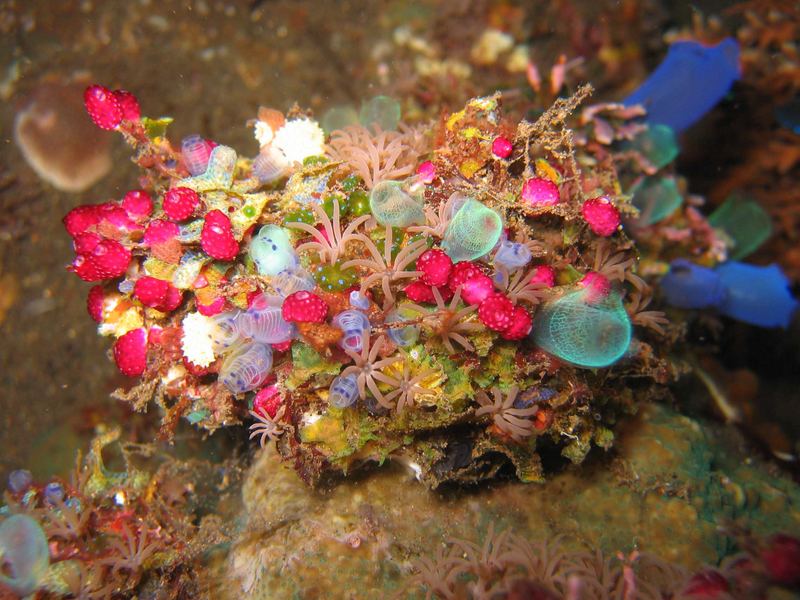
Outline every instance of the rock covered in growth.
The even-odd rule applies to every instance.
[[[650,324],[664,332],[661,313],[626,311],[623,302],[642,307],[649,285],[636,274],[636,249],[620,232],[620,213],[635,212],[620,193],[617,175],[598,144],[553,151],[568,139],[585,140],[590,128],[571,138],[561,116],[575,109],[580,98],[560,101],[535,124],[506,119],[497,96],[475,99],[437,124],[437,139],[405,124],[390,134],[353,131],[334,133],[335,145],[322,147],[314,120],[265,110],[259,127],[260,153],[285,156],[282,172],[268,180],[258,176],[256,163],[208,140],[208,160],[190,160],[166,141],[164,123],[127,114],[118,126],[135,147],[136,159],[146,170],[145,189],[130,191],[121,201],[74,209],[64,220],[78,256],[70,268],[86,280],[103,282],[91,291],[87,307],[101,334],[115,336],[114,357],[121,372],[142,379],[130,396],[140,403],[156,392],[177,399],[164,424],[167,433],[181,417],[209,431],[253,417],[254,437],[264,443],[276,440],[280,452],[311,485],[369,462],[400,456],[418,466],[418,478],[433,486],[448,480],[476,481],[497,475],[509,463],[522,481],[539,481],[544,476],[537,447],[557,447],[567,459],[580,463],[593,445],[608,448],[613,438],[610,426],[677,371],[658,351],[659,338],[641,328],[635,343],[623,337],[603,361],[586,362],[583,354],[564,350],[564,340],[604,340],[602,319],[566,322],[556,343],[540,341],[546,316],[579,293],[587,312],[602,310],[604,296],[616,298],[614,317],[622,328]],[[90,109],[102,116],[123,100],[93,92]],[[623,383],[633,373],[639,383],[633,389]]]

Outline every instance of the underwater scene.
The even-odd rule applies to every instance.
[[[0,599],[701,600],[800,598],[800,8],[793,0],[0,0],[0,492]]]

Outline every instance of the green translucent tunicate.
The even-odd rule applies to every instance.
[[[545,305],[540,309],[533,328],[535,343],[544,350],[563,360],[579,366],[595,368],[609,366],[622,357],[629,347],[632,329],[630,320],[619,295],[613,292],[603,299],[590,298],[585,289],[565,295]]]
[[[375,124],[379,125],[384,131],[396,130],[400,119],[401,111],[399,102],[390,97],[384,96],[378,96],[362,104],[359,116],[359,120],[363,126],[369,127]]]
[[[633,196],[632,203],[640,211],[639,220],[640,225],[648,226],[667,218],[681,206],[683,198],[673,177],[647,177],[632,189]]]
[[[632,147],[641,154],[658,169],[662,168],[674,160],[679,152],[677,141],[674,132],[669,126],[661,124],[651,125],[633,140]]]
[[[380,225],[387,225],[404,228],[414,224],[425,224],[425,216],[422,204],[405,192],[399,182],[393,181],[384,181],[378,183],[372,190],[369,198],[371,212]]]
[[[4,565],[0,575],[0,582],[22,596],[30,594],[39,586],[46,573],[49,563],[49,553],[48,542],[43,530],[37,521],[27,515],[15,514],[4,520],[0,526],[0,561]]]
[[[328,134],[335,130],[343,129],[346,127],[359,124],[359,116],[355,108],[349,105],[334,106],[326,112],[323,117],[321,123],[323,130]]]
[[[756,201],[742,196],[735,195],[730,197],[710,215],[708,221],[713,227],[723,230],[730,239],[732,246],[728,257],[733,260],[740,260],[755,251],[772,234],[772,225],[770,217]]]
[[[259,274],[267,276],[274,276],[285,270],[293,270],[299,263],[288,234],[285,229],[275,225],[267,225],[262,227],[250,243],[249,254],[255,264]]]
[[[457,211],[446,228],[442,244],[442,248],[449,257],[455,262],[478,259],[491,251],[498,242],[502,232],[502,220],[498,213],[476,200],[468,198]]]

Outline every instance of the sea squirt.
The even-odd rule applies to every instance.
[[[240,313],[236,319],[236,326],[241,336],[249,338],[257,342],[268,344],[282,343],[291,339],[295,336],[296,331],[294,326],[283,319],[281,312],[282,298],[261,294],[252,300],[248,309]]]
[[[442,248],[454,262],[475,260],[489,253],[499,240],[502,232],[502,220],[498,213],[476,200],[469,198],[462,204],[453,217],[445,231],[442,243]]]
[[[344,335],[339,343],[343,349],[358,353],[362,351],[363,337],[363,333],[370,330],[370,324],[368,318],[362,312],[355,310],[346,310],[337,314],[333,319],[332,324],[343,331]]]
[[[255,389],[262,385],[270,371],[272,366],[272,349],[268,346],[255,342],[246,342],[233,348],[225,359],[220,369],[219,379],[233,394],[241,394]]]
[[[250,243],[249,254],[255,264],[259,274],[267,276],[275,276],[283,271],[296,269],[298,265],[298,259],[286,230],[276,225],[266,225],[259,230]]]
[[[357,377],[351,374],[345,377],[339,376],[334,379],[329,389],[329,403],[336,408],[342,409],[352,406],[356,402],[359,392],[358,393]]]
[[[0,557],[3,567],[0,573],[0,582],[22,596],[30,594],[37,588],[44,577],[49,565],[49,551],[47,538],[38,522],[29,516],[21,514],[15,514],[4,520],[0,526]]]

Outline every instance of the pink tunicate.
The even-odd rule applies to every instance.
[[[183,159],[189,173],[194,176],[202,174],[206,171],[212,148],[210,144],[200,136],[195,134],[187,137],[182,140],[181,149]]]
[[[469,278],[461,287],[461,296],[465,301],[471,305],[478,305],[494,291],[492,279],[487,275],[480,273]]]
[[[553,206],[559,203],[560,199],[560,195],[558,186],[550,180],[539,177],[534,177],[526,181],[522,187],[521,198],[526,204],[534,208],[538,207]]]

